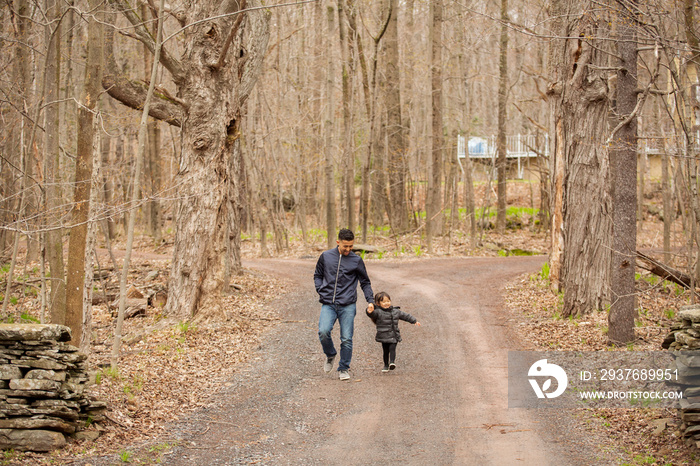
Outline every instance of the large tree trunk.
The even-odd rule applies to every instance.
[[[86,62],[83,102],[78,111],[77,157],[76,161],[74,201],[71,232],[69,241],[66,286],[66,325],[72,329],[72,341],[75,346],[79,346],[82,338],[83,312],[83,300],[86,246],[93,162],[93,143],[96,128],[94,112],[99,98],[102,69],[102,25],[93,19],[88,25],[87,57]],[[100,3],[95,0],[90,0],[90,10],[96,9]]]
[[[225,283],[225,255],[237,256],[236,245],[227,240],[239,234],[238,214],[232,192],[237,190],[230,185],[236,180],[229,171],[236,168],[237,148],[242,107],[258,78],[269,35],[269,12],[254,10],[246,13],[241,23],[236,23],[240,15],[200,23],[184,30],[184,50],[178,95],[188,106],[183,120],[182,133],[182,159],[175,183],[181,187],[176,216],[177,228],[169,285],[169,294],[165,312],[170,315],[188,319],[201,311],[211,314],[220,312],[220,295]],[[218,2],[191,2],[183,12],[187,24],[220,14],[234,11],[239,6],[226,3],[218,10]],[[226,53],[224,45],[231,32],[235,33],[228,56],[219,56]],[[239,268],[240,260],[234,260],[233,266]],[[259,6],[259,2],[250,2],[250,6]],[[221,59],[229,62],[219,65]]]
[[[637,185],[637,120],[633,113],[637,104],[637,58],[636,25],[632,24],[632,19],[619,14],[617,24],[617,37],[624,40],[617,40],[617,53],[620,69],[617,73],[616,98],[614,112],[617,117],[612,121],[615,123],[620,120],[625,123],[613,137],[610,153],[612,179],[613,230],[611,276],[611,306],[608,318],[609,322],[608,338],[611,343],[622,344],[633,341],[635,336],[634,323],[636,314],[635,303],[635,282]]]
[[[608,68],[610,55],[605,48],[610,46],[603,40],[608,34],[605,21],[592,7],[578,14],[565,37],[575,37],[566,40],[565,71],[561,107],[561,113],[558,117],[562,132],[557,131],[557,137],[563,137],[561,148],[565,165],[563,209],[563,241],[564,259],[562,263],[561,276],[564,292],[563,316],[580,315],[602,308],[608,299],[611,254],[610,254],[612,226],[610,218],[611,206],[609,192],[610,180],[608,155],[604,140],[609,131],[608,116],[608,80],[601,68]],[[583,2],[583,7],[588,6],[590,2]]]
[[[405,190],[407,166],[406,162],[407,150],[406,133],[402,123],[399,64],[398,24],[398,0],[390,0],[391,15],[386,32],[385,43],[385,49],[386,67],[384,77],[386,81],[386,97],[387,117],[388,167],[389,197],[391,208],[390,224],[395,231],[402,232],[408,228],[408,213]]]
[[[505,232],[506,222],[506,187],[507,168],[506,129],[507,119],[508,69],[508,0],[501,0],[501,26],[499,68],[498,113],[497,152],[497,228],[498,232],[502,234]]]

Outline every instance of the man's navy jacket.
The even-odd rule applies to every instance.
[[[319,295],[319,302],[323,304],[336,304],[343,307],[357,302],[357,286],[358,280],[368,303],[374,303],[373,293],[368,275],[363,261],[361,257],[352,252],[346,256],[342,256],[337,247],[323,252],[318,259],[314,275],[314,281],[316,290]]]

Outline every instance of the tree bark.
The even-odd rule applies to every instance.
[[[332,248],[335,243],[336,222],[334,168],[332,152],[332,138],[334,114],[333,84],[334,76],[334,57],[329,52],[328,56],[326,84],[326,100],[327,110],[325,125],[324,129],[325,133],[325,191],[326,213],[327,247]],[[334,10],[332,6],[327,6],[327,23],[329,37],[334,28]]]
[[[432,117],[431,154],[426,207],[426,235],[428,251],[432,253],[433,237],[440,234],[442,227],[441,202],[441,189],[444,136],[443,135],[442,104],[442,0],[431,2],[432,17],[431,42],[431,77]]]
[[[123,104],[135,110],[142,110],[147,90],[147,84],[136,82],[119,75],[105,75],[102,79],[102,87],[107,90],[109,95]],[[182,110],[181,105],[175,102],[162,93],[156,93],[154,102],[149,108],[149,115],[152,117],[178,127],[182,126],[181,119]]]
[[[344,225],[351,230],[355,229],[354,159],[353,142],[353,127],[352,94],[354,70],[351,41],[347,29],[347,14],[343,6],[345,0],[337,0],[338,10],[339,37],[342,57],[341,61],[342,73],[341,79],[342,87],[343,133],[342,139],[343,143],[343,168],[345,208]]]
[[[609,324],[608,339],[610,343],[623,344],[633,341],[635,336],[634,323],[636,314],[635,301],[635,277],[637,190],[637,118],[630,118],[637,105],[637,59],[636,26],[633,19],[617,14],[617,55],[620,61],[616,87],[616,99],[614,108],[615,120],[630,120],[627,124],[623,125],[615,136],[610,150],[613,227],[611,275],[611,307],[608,317]]]
[[[117,369],[120,352],[123,322],[125,317],[127,294],[127,282],[133,245],[135,225],[140,194],[140,184],[142,168],[146,151],[148,115],[150,103],[153,95],[158,63],[161,51],[164,8],[164,0],[160,0],[157,16],[157,28],[154,54],[155,58],[151,64],[149,89],[148,88],[140,121],[137,144],[136,162],[134,172],[134,178],[129,210],[125,253],[120,278],[119,306],[111,357],[111,369]]]
[[[667,263],[671,263],[671,229],[672,223],[675,218],[675,210],[672,203],[672,196],[669,175],[669,158],[666,147],[666,142],[664,138],[661,159],[661,184],[663,204],[663,249],[664,253],[663,260]]]
[[[586,7],[587,2],[583,2],[584,11],[578,13],[566,36],[577,38],[566,40],[564,85],[556,135],[561,138],[565,174],[563,178],[563,258],[560,278],[564,289],[563,316],[586,314],[596,309],[602,309],[609,299],[610,254],[612,226],[610,218],[611,205],[609,191],[610,181],[608,153],[603,141],[609,130],[608,119],[608,80],[602,69],[608,68],[610,54],[606,52],[606,43],[603,39],[608,35],[605,19]]]
[[[91,348],[92,326],[92,303],[93,289],[94,267],[95,257],[97,253],[96,248],[96,240],[99,221],[94,218],[94,209],[98,202],[100,193],[99,186],[102,178],[101,161],[102,156],[101,149],[101,142],[100,133],[98,129],[98,119],[94,119],[95,132],[92,155],[92,164],[93,168],[90,182],[91,184],[89,208],[89,216],[85,248],[84,253],[85,271],[83,291],[82,316],[81,326],[82,330],[78,346],[82,352],[89,353]]]
[[[506,181],[507,175],[507,160],[506,135],[507,115],[508,53],[508,0],[501,0],[501,34],[500,39],[498,109],[497,159],[497,176],[498,180],[497,187],[497,231],[502,234],[505,232],[506,222],[507,185]]]
[[[100,91],[100,84],[102,69],[102,25],[93,19],[88,25],[87,55],[82,103],[78,111],[77,158],[76,160],[74,201],[71,230],[69,244],[66,283],[66,325],[72,329],[72,341],[75,346],[79,346],[82,338],[83,310],[83,296],[85,272],[85,256],[93,163],[93,141],[95,136],[94,111],[97,107]],[[95,10],[99,5],[98,1],[90,0],[90,9]]]
[[[55,218],[59,218],[58,211],[62,203],[61,194],[58,184],[60,118],[59,111],[60,71],[61,28],[60,23],[60,3],[56,0],[47,0],[45,6],[49,25],[56,24],[54,28],[47,26],[45,34],[47,49],[47,71],[45,89],[47,105],[45,111],[45,119],[44,160],[46,211],[45,218],[48,229],[45,236],[46,242],[46,253],[48,260],[51,277],[51,290],[49,307],[51,323],[65,324],[66,289],[61,222],[55,222]]]
[[[406,169],[407,146],[405,130],[402,121],[399,61],[398,0],[390,0],[390,11],[393,12],[389,20],[384,44],[386,60],[384,78],[386,82],[385,90],[386,94],[387,126],[386,124],[388,157],[387,163],[389,190],[389,200],[391,204],[391,212],[390,223],[393,229],[398,232],[404,232],[408,227],[408,211],[406,203]]]
[[[162,223],[161,204],[159,199],[159,195],[161,188],[161,174],[160,161],[161,157],[160,150],[161,137],[160,127],[158,121],[151,121],[148,125],[148,158],[147,165],[149,177],[150,193],[151,198],[148,203],[148,216],[147,223],[149,233],[153,239],[154,245],[160,245],[162,241]]]
[[[238,199],[231,199],[232,182],[236,179],[229,176],[231,157],[237,157],[240,121],[243,115],[243,106],[260,74],[263,56],[267,47],[269,12],[258,9],[246,12],[244,20],[236,31],[233,27],[235,20],[229,17],[200,23],[184,31],[184,55],[180,63],[185,70],[178,85],[178,95],[187,105],[182,128],[182,162],[174,183],[181,186],[176,215],[177,227],[169,285],[169,294],[164,313],[188,320],[201,310],[206,310],[206,314],[221,312],[220,293],[224,287],[225,255],[237,255],[237,244],[226,240],[239,235],[238,212],[232,212]],[[227,11],[216,2],[193,2],[182,12],[186,23],[208,18]],[[224,66],[212,73],[212,67],[219,59],[218,53],[231,30],[236,33]],[[259,2],[248,2],[249,6],[260,6]]]
[[[689,289],[692,287],[693,277],[656,260],[636,250],[636,264],[637,266],[654,274],[665,280],[675,283]]]

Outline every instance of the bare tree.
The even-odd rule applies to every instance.
[[[608,80],[605,70],[609,68],[608,34],[606,19],[593,3],[586,0],[573,0],[562,4],[559,10],[569,20],[562,25],[562,37],[567,38],[556,44],[561,48],[556,51],[557,79],[550,88],[550,93],[558,98],[554,119],[555,137],[553,180],[552,185],[555,191],[552,233],[555,238],[553,242],[553,270],[559,273],[559,286],[564,289],[563,316],[584,314],[595,309],[601,309],[607,301],[610,269],[610,239],[612,226],[608,213],[611,209],[609,191],[610,180],[608,154],[603,138],[608,134]]]
[[[443,133],[442,104],[442,0],[431,2],[432,19],[430,35],[431,39],[431,84],[432,106],[432,141],[430,167],[430,173],[426,203],[426,233],[428,250],[432,253],[432,243],[433,237],[440,233],[442,228],[441,189],[444,138]]]
[[[385,72],[384,77],[386,81],[385,92],[385,97],[387,116],[387,140],[388,158],[387,162],[390,204],[391,208],[390,223],[397,232],[404,232],[408,226],[408,210],[406,204],[406,165],[407,147],[405,131],[402,122],[399,58],[398,0],[390,0],[390,11],[394,12],[389,19],[385,40]]]
[[[53,222],[61,203],[61,192],[57,185],[58,179],[59,155],[59,135],[60,129],[59,104],[61,52],[61,23],[59,19],[61,15],[60,4],[57,0],[47,0],[45,5],[47,20],[45,39],[47,46],[47,59],[45,92],[47,104],[45,111],[44,169],[45,175],[45,222],[49,228],[45,236],[45,246],[51,274],[50,315],[51,323],[65,324],[66,288],[61,225]]]
[[[230,238],[240,234],[236,199],[231,197],[238,174],[230,172],[241,164],[233,159],[240,156],[240,122],[243,115],[243,106],[258,78],[269,35],[268,25],[269,13],[261,8],[258,1],[250,1],[248,10],[236,0],[221,2],[207,1],[185,1],[172,14],[181,24],[183,52],[179,59],[170,53],[166,39],[159,61],[170,73],[177,88],[177,96],[165,95],[154,103],[151,116],[182,126],[182,150],[180,168],[175,178],[179,194],[176,216],[177,229],[165,313],[189,320],[203,308],[209,313],[221,313],[219,294],[224,285],[225,259],[226,253],[236,255],[235,245],[227,244]],[[155,41],[136,14],[124,0],[109,0],[134,27],[134,34],[152,53],[155,49]],[[113,97],[135,108],[144,102],[145,92],[143,88],[136,92],[133,101],[123,98],[131,83],[124,79],[113,79],[102,84]]]
[[[75,185],[71,232],[69,241],[66,280],[66,325],[72,329],[72,341],[79,347],[82,337],[83,311],[83,296],[85,276],[85,265],[92,174],[93,168],[93,146],[96,128],[95,121],[95,112],[100,94],[100,84],[102,73],[102,25],[94,19],[88,22],[87,57],[86,61],[82,103],[78,111],[77,158],[75,166]],[[93,11],[101,4],[98,0],[90,0],[89,7]],[[91,250],[87,253],[92,254]]]
[[[352,37],[348,32],[348,12],[344,9],[345,0],[338,0],[338,18],[341,54],[341,70],[343,121],[343,173],[344,207],[345,213],[343,220],[347,228],[354,230],[355,224],[355,195],[354,172],[353,124],[352,93],[354,73],[354,63]]]
[[[636,222],[637,200],[637,95],[637,30],[634,16],[617,13],[615,23],[617,27],[616,34],[617,54],[619,61],[616,84],[616,94],[613,119],[617,124],[608,140],[613,142],[610,150],[613,230],[611,274],[611,307],[608,317],[609,325],[608,338],[611,343],[623,344],[634,340],[635,302],[635,272],[637,227]],[[634,8],[636,1],[631,0],[630,5]]]
[[[326,119],[324,128],[325,134],[325,185],[326,219],[327,243],[329,248],[333,247],[335,240],[336,222],[334,165],[332,153],[332,140],[334,113],[333,102],[334,59],[334,57],[329,52],[328,57],[326,84]],[[335,12],[333,7],[329,5],[327,8],[327,17],[328,35],[330,36],[334,28],[334,18]]]
[[[499,60],[498,116],[497,149],[497,223],[497,229],[500,233],[504,233],[506,224],[507,178],[507,157],[506,138],[508,83],[508,0],[501,0],[501,28]]]

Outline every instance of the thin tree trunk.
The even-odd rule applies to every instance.
[[[334,57],[329,52],[328,56],[326,84],[326,100],[327,110],[325,126],[325,188],[327,242],[328,248],[332,248],[335,243],[336,217],[335,203],[334,174],[332,147],[332,138],[334,115],[333,82],[334,78]],[[327,13],[327,23],[329,35],[334,28],[334,8],[329,5]]]
[[[667,151],[666,139],[664,137],[661,159],[661,184],[663,204],[663,255],[665,264],[671,264],[671,229],[672,223],[675,218],[675,210],[672,203],[672,196],[669,175],[669,157]]]
[[[19,231],[15,231],[11,261],[9,270],[6,278],[7,282],[3,300],[2,311],[3,317],[8,315],[7,311],[9,302],[10,302],[12,285],[14,278],[14,273],[17,261],[19,247],[20,235]],[[25,192],[24,188],[27,176],[25,171],[21,179],[20,190],[20,196],[18,214],[18,220],[20,219],[24,211],[25,203]],[[21,162],[21,166],[24,166],[24,155],[22,155]],[[22,138],[20,138],[21,147],[24,142]],[[22,129],[19,134],[24,135],[24,130]],[[23,126],[23,122],[19,123]],[[19,225],[19,221],[15,223]]]
[[[442,112],[442,0],[436,0],[430,6],[432,11],[431,22],[432,27],[430,32],[431,60],[432,125],[430,171],[426,207],[426,235],[428,252],[433,253],[433,237],[441,233],[442,225],[442,219],[440,202],[441,197],[442,164],[443,156],[442,152],[444,142]]]
[[[356,38],[354,42],[357,47],[360,62],[366,113],[369,126],[367,152],[362,164],[361,213],[362,242],[367,243],[368,219],[370,215],[370,174],[376,131],[375,127],[376,117],[376,94],[377,88],[376,83],[378,51],[381,40],[386,32],[392,13],[390,2],[386,20],[378,35],[373,37],[374,45],[370,70],[367,65],[361,38],[356,23],[356,12],[354,0],[349,0],[348,18],[350,27]]]
[[[56,24],[55,28],[46,27],[45,38],[48,45],[46,82],[45,87],[47,105],[45,111],[44,158],[46,212],[45,216],[46,224],[49,228],[45,235],[46,246],[45,248],[51,276],[51,291],[49,305],[50,319],[52,323],[65,324],[66,288],[61,223],[54,220],[60,217],[58,211],[62,203],[61,191],[58,187],[60,116],[58,100],[60,90],[61,22],[57,21],[61,14],[59,1],[55,0],[47,0],[45,5],[49,25]]]
[[[83,102],[78,111],[77,160],[76,159],[74,203],[71,232],[69,242],[66,284],[67,289],[66,300],[66,325],[72,329],[72,342],[79,347],[82,337],[83,309],[83,291],[85,275],[85,252],[87,235],[93,159],[93,141],[95,136],[94,111],[96,109],[101,89],[102,59],[102,26],[93,18],[88,24],[88,35]],[[90,0],[90,9],[94,10],[100,5],[96,0]]]
[[[102,156],[100,135],[97,117],[94,121],[95,128],[94,133],[93,154],[91,183],[88,226],[85,249],[85,273],[83,291],[82,330],[79,345],[80,350],[85,353],[89,353],[92,334],[92,304],[94,269],[94,260],[96,253],[96,240],[99,221],[94,218],[94,209],[98,202],[100,194],[99,187],[102,175],[101,170],[101,160]]]
[[[118,314],[111,357],[111,366],[113,370],[117,367],[120,352],[122,331],[126,302],[126,286],[133,244],[135,224],[140,193],[139,192],[141,173],[146,146],[148,115],[150,105],[154,90],[162,43],[162,33],[164,0],[160,0],[154,58],[152,65],[149,85],[140,123],[138,137],[138,148],[136,156],[136,165],[130,207],[126,248],[120,280],[120,294]]]
[[[639,159],[640,164],[638,172],[638,181],[636,186],[637,192],[636,198],[637,202],[636,210],[637,214],[637,231],[641,232],[643,230],[644,216],[644,204],[645,182],[648,163],[646,149],[646,144],[641,152],[640,150]],[[639,131],[644,134],[644,129]]]
[[[497,190],[497,231],[502,234],[505,232],[506,222],[506,200],[507,196],[506,192],[507,151],[506,145],[507,103],[508,59],[508,0],[501,0],[501,26],[499,68],[498,114],[497,157],[497,175],[498,179]]]
[[[623,344],[633,341],[635,337],[634,324],[636,314],[635,303],[635,281],[637,186],[637,119],[631,116],[637,105],[637,61],[636,26],[620,14],[617,19],[618,37],[625,40],[617,40],[617,55],[620,59],[616,88],[615,114],[619,120],[630,120],[614,135],[614,141],[610,152],[612,183],[613,230],[611,272],[611,306],[608,318],[609,324],[608,339],[610,343]]]
[[[406,170],[407,145],[405,130],[402,121],[399,62],[398,0],[390,0],[391,15],[386,32],[385,49],[386,66],[384,75],[386,92],[385,97],[387,116],[387,124],[386,128],[388,156],[387,165],[388,170],[389,198],[391,208],[390,225],[398,232],[404,232],[408,227],[408,210],[406,204]]]
[[[341,64],[342,74],[341,78],[342,88],[343,130],[343,168],[345,208],[345,216],[344,220],[347,228],[354,231],[355,227],[354,160],[352,124],[352,95],[354,71],[351,42],[347,29],[347,21],[343,6],[344,0],[337,0],[338,10],[338,18],[341,54]]]
[[[472,164],[467,152],[467,157],[465,157],[464,167],[464,191],[466,211],[465,218],[470,237],[470,247],[473,251],[477,246],[477,236],[475,208],[475,199],[472,175]]]
[[[156,121],[151,121],[148,125],[148,141],[149,145],[148,156],[148,170],[151,190],[150,191],[151,199],[149,202],[149,215],[147,223],[149,227],[149,233],[152,237],[155,245],[160,245],[162,241],[162,218],[160,201],[158,198],[161,187],[160,150],[161,136],[160,123]]]

